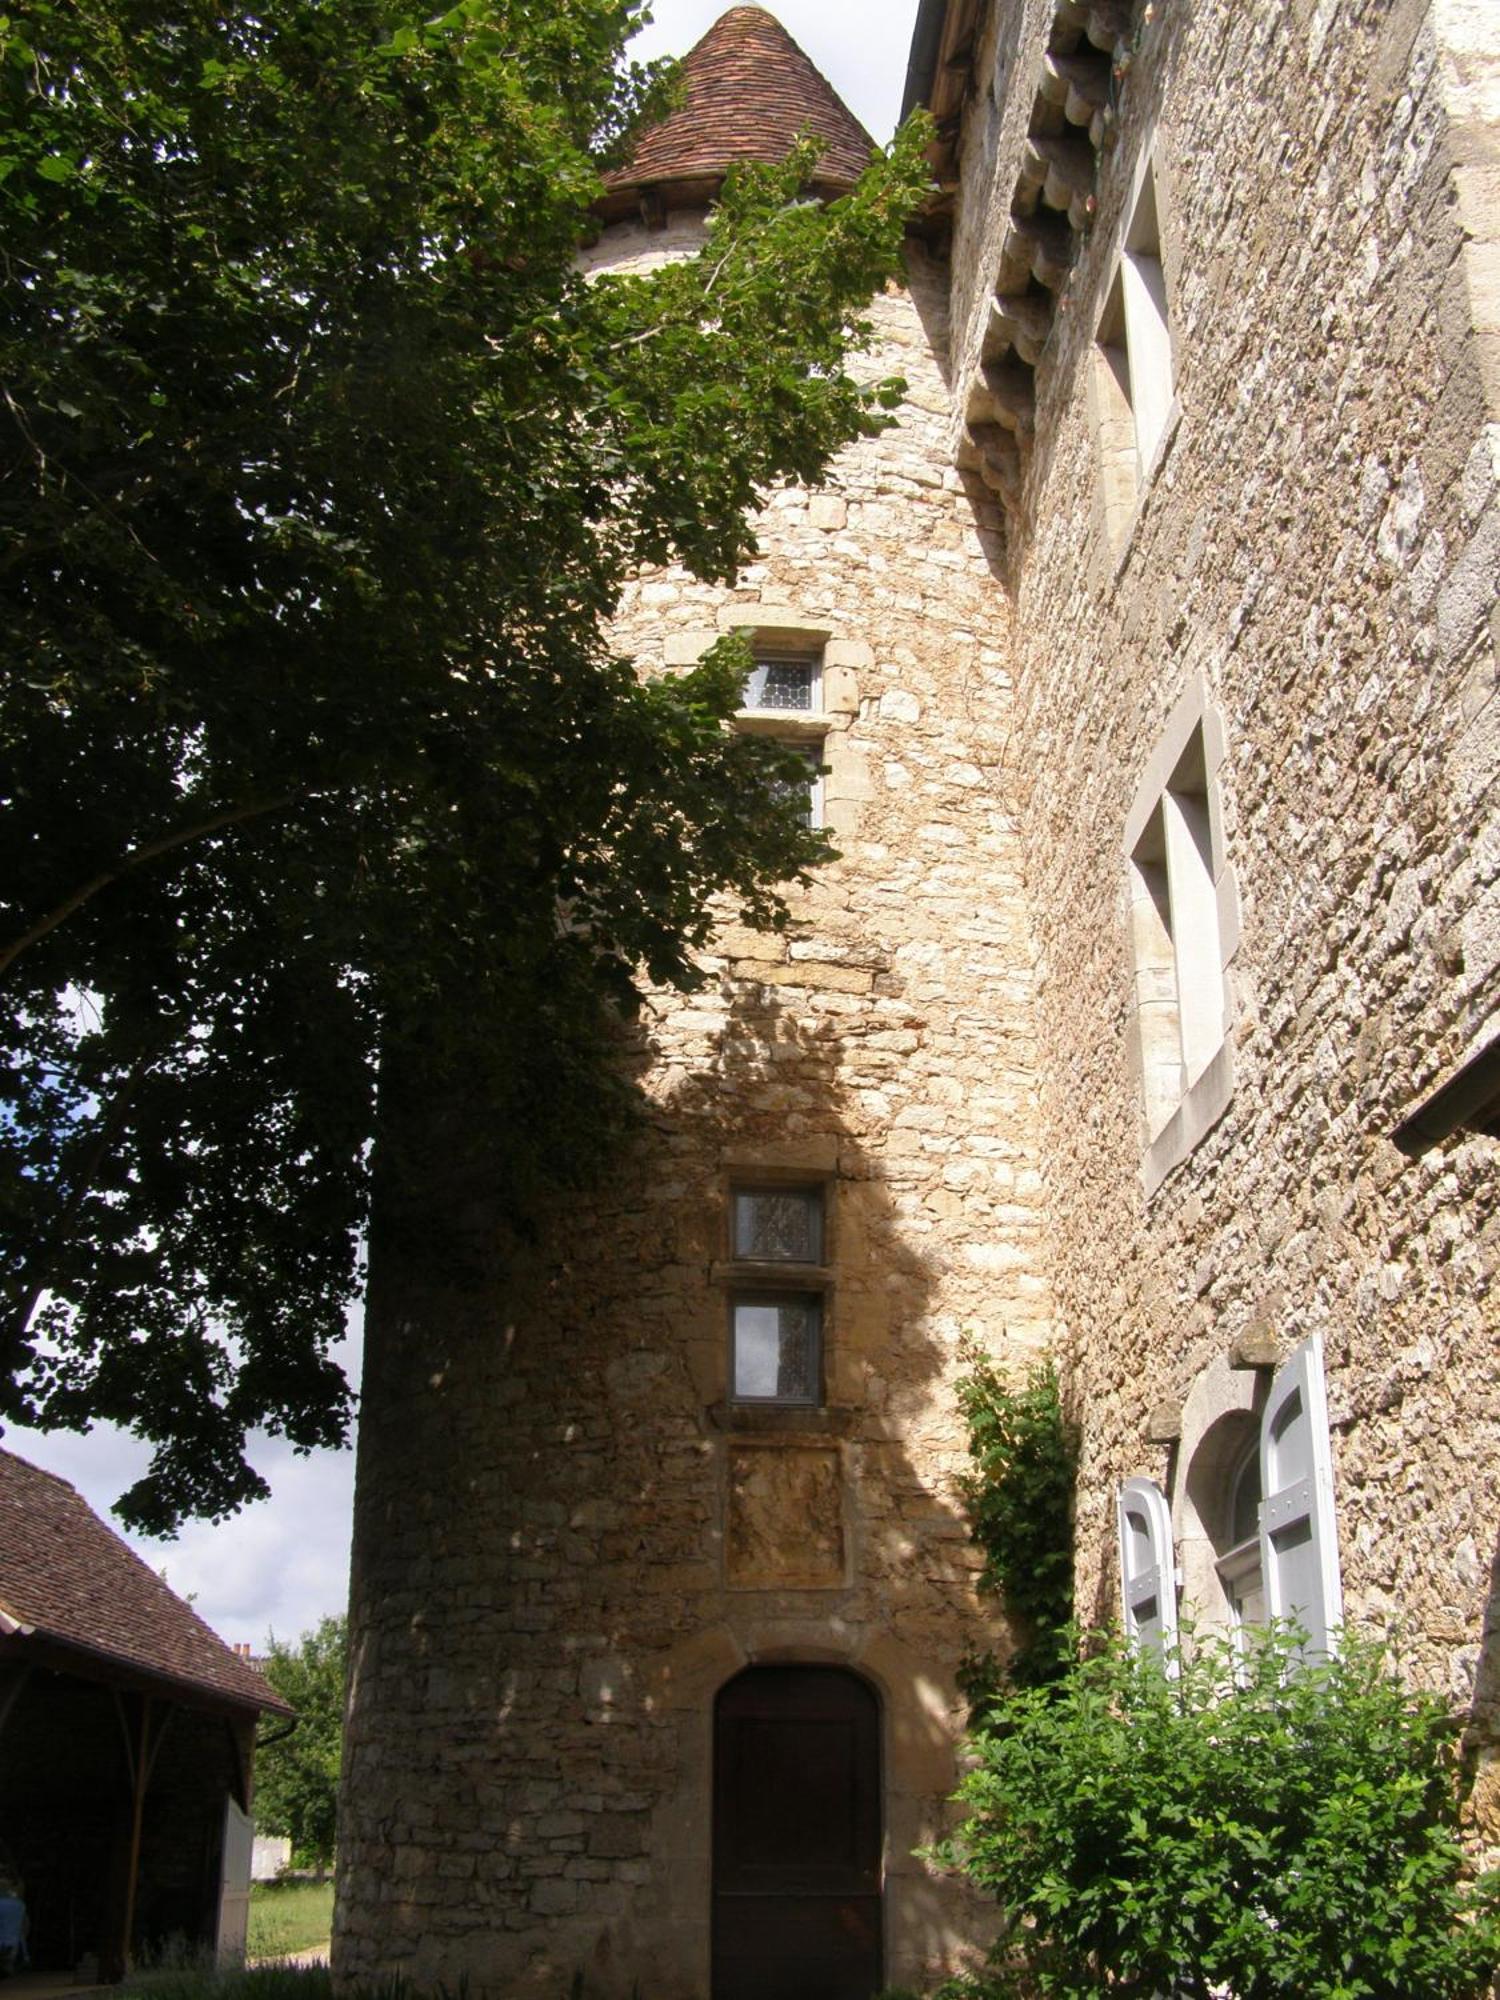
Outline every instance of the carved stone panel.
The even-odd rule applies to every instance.
[[[825,1589],[841,1587],[845,1580],[844,1527],[839,1447],[777,1444],[731,1445],[728,1455],[728,1494],[726,1548],[726,1582],[734,1589]]]

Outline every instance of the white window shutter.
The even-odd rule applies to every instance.
[[[1263,1498],[1260,1513],[1260,1539],[1268,1616],[1295,1619],[1307,1632],[1310,1654],[1328,1654],[1343,1617],[1321,1339],[1316,1333],[1296,1349],[1275,1375],[1261,1424],[1260,1445]]]
[[[1177,1639],[1177,1608],[1170,1513],[1163,1491],[1149,1479],[1138,1477],[1125,1481],[1119,1490],[1117,1504],[1122,1586],[1122,1610],[1126,1636],[1132,1644],[1163,1657]]]

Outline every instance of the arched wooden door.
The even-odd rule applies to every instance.
[[[882,1987],[880,1711],[875,1692],[855,1674],[839,1667],[778,1665],[748,1669],[720,1690],[715,1716],[712,2000],[869,2000]]]

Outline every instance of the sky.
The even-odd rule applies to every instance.
[[[272,1497],[223,1524],[191,1523],[173,1543],[125,1537],[228,1643],[248,1642],[259,1652],[270,1634],[291,1641],[346,1605],[353,1483],[353,1452],[296,1455],[283,1443],[261,1436],[250,1451],[251,1461],[272,1486]],[[889,140],[898,116],[918,0],[775,0],[768,6],[878,142]],[[149,1449],[112,1427],[100,1425],[86,1436],[42,1435],[9,1425],[3,1446],[67,1479],[118,1530],[108,1510],[145,1467]],[[632,46],[638,58],[686,53],[725,8],[730,0],[655,0],[653,23]],[[356,1322],[337,1357],[357,1384],[361,1334]]]
[[[225,1524],[190,1523],[174,1542],[123,1537],[230,1644],[246,1642],[261,1653],[270,1634],[288,1642],[346,1606],[353,1481],[353,1453],[324,1451],[300,1456],[283,1442],[257,1433],[247,1456],[272,1487],[270,1500],[250,1506]],[[112,1426],[100,1425],[85,1436],[60,1433],[45,1435],[7,1424],[3,1447],[67,1479],[116,1532],[124,1532],[109,1512],[116,1498],[146,1469],[150,1448]],[[333,1356],[357,1385],[361,1343],[357,1317]]]

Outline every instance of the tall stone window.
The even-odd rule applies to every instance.
[[[825,1193],[822,1185],[746,1185],[733,1186],[730,1197],[729,1394],[730,1403],[816,1407],[823,1402],[824,1309],[830,1275],[825,1259]]]
[[[1172,337],[1162,256],[1155,172],[1148,151],[1130,203],[1118,257],[1096,333],[1092,390],[1105,516],[1112,542],[1120,546],[1128,536],[1142,490],[1151,479],[1170,430],[1175,412]]]
[[[1140,1083],[1146,1147],[1145,1176],[1148,1194],[1188,1155],[1226,1109],[1233,1083],[1229,1039],[1233,1005],[1228,970],[1238,944],[1238,908],[1233,877],[1225,854],[1218,778],[1223,758],[1222,732],[1196,681],[1176,710],[1139,787],[1126,832],[1132,974],[1130,1002],[1131,1037]]]
[[[822,653],[800,652],[755,644],[755,662],[746,678],[738,726],[769,736],[795,750],[805,765],[806,824],[812,828],[823,825],[823,778],[826,723],[822,714]]]

